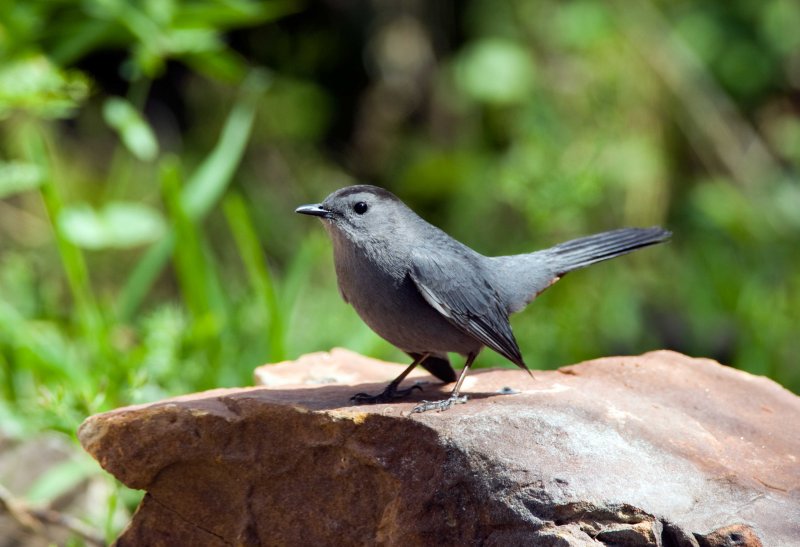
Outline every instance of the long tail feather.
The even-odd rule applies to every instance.
[[[628,253],[643,247],[663,242],[671,237],[672,233],[659,227],[649,228],[625,228],[602,233],[569,241],[553,247],[550,251],[560,266],[559,275]]]

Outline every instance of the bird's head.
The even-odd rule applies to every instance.
[[[300,206],[294,212],[320,217],[333,238],[343,236],[356,244],[368,241],[377,241],[386,238],[399,239],[397,231],[408,217],[414,215],[394,194],[382,188],[369,185],[357,185],[343,188],[331,193],[322,203]]]

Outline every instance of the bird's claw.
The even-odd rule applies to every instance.
[[[438,401],[424,401],[413,409],[411,413],[420,413],[432,410],[436,410],[440,412],[447,410],[456,404],[463,404],[467,402],[468,398],[465,394],[461,396],[451,396],[450,398]]]
[[[409,396],[415,388],[422,391],[422,387],[418,382],[405,389],[398,389],[394,386],[390,384],[384,391],[376,395],[370,395],[366,393],[355,393],[350,399],[350,401],[359,404],[373,404],[390,403]]]

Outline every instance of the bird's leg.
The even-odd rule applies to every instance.
[[[459,392],[464,379],[478,352],[468,354],[464,367],[452,392],[448,399],[437,401],[423,401],[411,411],[414,413],[420,413],[432,410],[444,411],[456,404],[461,404],[466,403],[468,399],[466,395],[460,396]]]
[[[383,392],[377,395],[370,395],[366,393],[357,393],[349,399],[357,404],[366,404],[387,403],[404,398],[411,394],[415,388],[422,391],[422,387],[416,383],[410,387],[405,389],[398,389],[400,384],[413,369],[427,358],[429,354],[425,353],[416,358],[404,371],[387,386]]]

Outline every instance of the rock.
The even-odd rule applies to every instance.
[[[450,387],[432,383],[410,403],[349,407],[348,398],[355,391],[377,392],[404,366],[380,364],[341,350],[265,370],[296,384],[236,389],[222,389],[91,416],[79,429],[81,443],[103,467],[128,486],[148,492],[117,545],[402,545],[653,545],[671,547],[798,545],[800,526],[800,399],[771,381],[707,361],[662,350],[635,357],[606,358],[535,374],[535,379],[516,369],[475,370],[463,385],[471,400],[442,413],[409,414],[416,401],[444,397]],[[361,367],[371,382],[379,373],[384,381],[357,386]],[[346,376],[349,383],[318,383]],[[512,395],[497,394],[508,386],[519,392]]]
[[[254,372],[255,384],[274,387],[296,386],[300,385],[311,386],[330,384],[351,384],[376,383],[385,385],[405,369],[407,365],[398,365],[372,359],[342,348],[335,348],[329,352],[320,352],[307,354],[294,361],[258,366]],[[408,379],[416,381],[420,379],[431,380],[431,378],[422,367],[418,367],[408,375]],[[346,399],[338,402],[337,406],[347,403]]]

